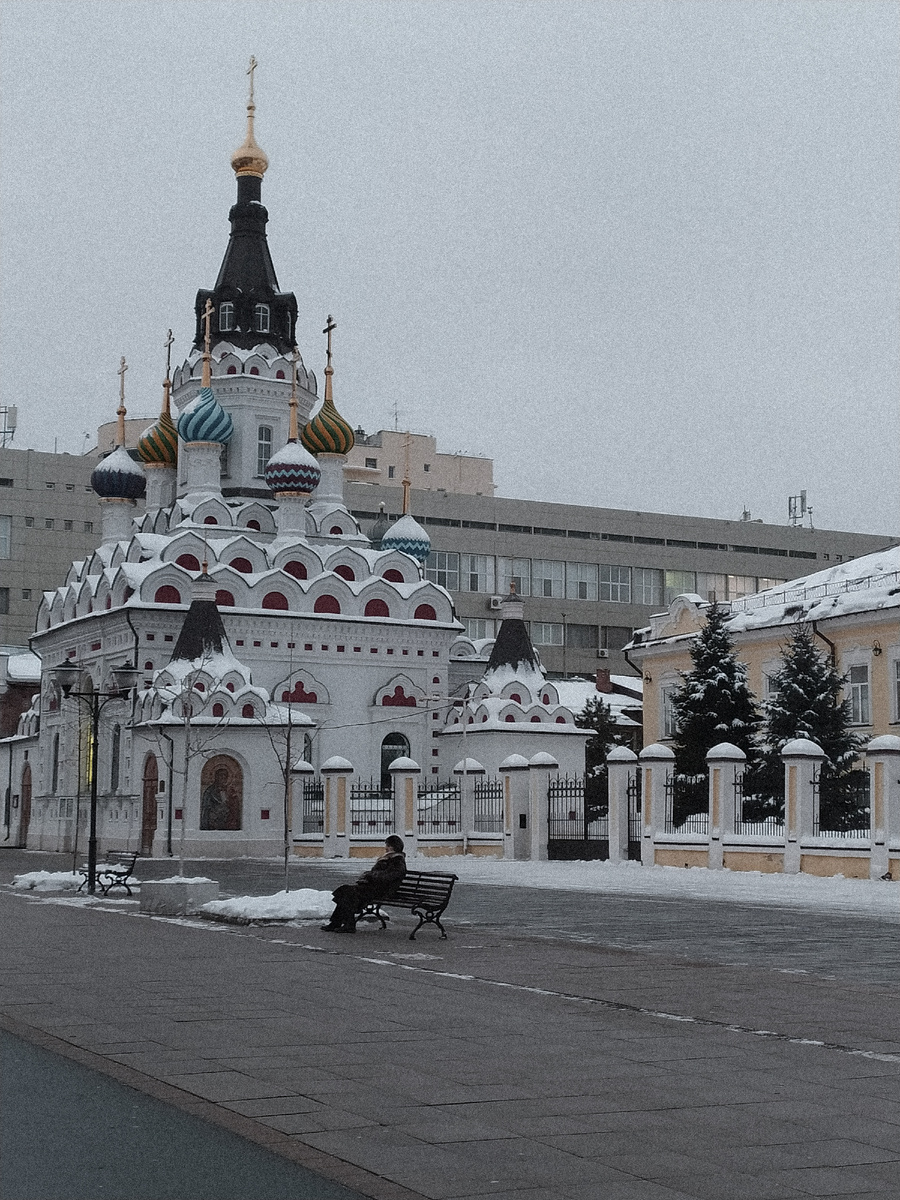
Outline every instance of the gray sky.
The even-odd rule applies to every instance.
[[[298,295],[300,352],[321,378],[324,316],[336,314],[335,400],[349,420],[370,430],[394,425],[437,434],[440,449],[492,455],[500,495],[736,518],[745,505],[765,520],[785,522],[788,495],[807,489],[818,526],[900,534],[898,359],[898,4],[890,0],[496,2],[492,0],[190,3],[21,3],[5,0],[2,9],[2,398],[20,406],[16,446],[81,451],[84,433],[115,414],[119,356],[127,355],[129,414],[159,411],[166,328],[173,327],[177,362],[190,348],[195,290],[213,285],[225,247],[235,187],[229,156],[244,136],[247,59],[257,56],[257,135],[271,162],[263,187],[278,282]]]

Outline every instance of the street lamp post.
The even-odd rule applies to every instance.
[[[108,702],[125,698],[137,682],[138,671],[129,664],[112,669],[112,689],[106,692],[96,691],[82,692],[74,690],[81,669],[76,663],[68,661],[53,671],[53,679],[65,698],[73,697],[90,712],[92,737],[90,760],[91,783],[90,794],[87,891],[92,895],[96,892],[97,860],[98,738],[100,713]]]

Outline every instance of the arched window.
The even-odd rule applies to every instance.
[[[530,719],[531,723],[541,723],[541,718],[537,715],[533,715]]]
[[[510,694],[510,700],[520,704],[522,703],[521,695],[515,692]]]
[[[233,375],[237,374],[237,367],[233,364],[228,366],[226,374]]]
[[[326,594],[317,598],[314,605],[314,612],[319,613],[332,613],[336,614],[341,612],[340,602],[334,596]]]
[[[565,724],[567,723],[565,717],[559,715],[556,719],[556,723],[559,724]]]
[[[228,755],[217,755],[206,762],[203,766],[200,779],[201,796],[200,801],[200,830],[239,830],[242,825],[243,773],[239,763]]]
[[[229,591],[222,589],[216,591],[215,602],[217,606],[231,607],[235,606],[235,600],[233,594]]]
[[[144,664],[144,671],[154,671],[154,666],[152,660],[147,660]]]
[[[181,596],[178,590],[174,587],[170,585],[165,585],[157,589],[154,598],[154,603],[167,604],[181,604]]]
[[[505,722],[514,723],[515,719],[514,715],[508,713],[505,717]]]
[[[390,617],[390,611],[386,602],[383,599],[377,598],[367,602],[364,611],[364,615],[370,617]]]
[[[212,714],[215,717],[220,718],[224,716],[224,705],[220,702],[213,703]]]
[[[285,374],[283,370],[277,370],[276,373],[275,378],[279,380],[285,380]]]
[[[261,531],[261,526],[259,521],[255,519],[247,520],[247,525],[245,526],[249,529],[252,529],[256,531]]]
[[[268,305],[262,304],[256,304],[254,311],[254,327],[256,332],[268,333],[270,328],[270,310]]]
[[[264,475],[267,463],[272,454],[272,450],[273,432],[271,427],[267,425],[259,425],[257,432],[257,469],[256,473],[259,477]]]
[[[189,553],[185,553],[178,556],[175,561],[179,565],[188,570],[199,571],[201,566],[195,555]]]
[[[341,526],[332,526],[329,531],[331,535],[342,535],[344,531]]]
[[[335,573],[344,579],[351,582],[356,580],[355,572],[349,566],[341,564],[334,569]]]
[[[255,366],[250,368],[249,374],[252,376],[259,376],[259,368]]]
[[[266,594],[263,599],[262,604],[263,609],[282,610],[287,610],[289,606],[287,598],[280,592],[275,591]]]
[[[392,788],[392,782],[390,774],[390,766],[397,758],[410,756],[410,743],[404,735],[399,733],[390,733],[382,740],[381,751],[381,785],[383,793],[390,795]]]
[[[218,525],[218,520],[213,516],[206,516],[203,523],[207,525]]]
[[[251,719],[255,716],[255,710],[252,703],[247,703],[242,706],[241,714],[242,718]]]
[[[299,580],[305,580],[309,577],[305,564],[296,560],[292,560],[284,565],[283,570],[290,575]]]
[[[247,574],[252,573],[253,567],[248,559],[239,556],[231,560],[229,565],[236,570]]]
[[[438,618],[435,610],[430,604],[420,604],[415,610],[414,615],[414,619],[435,621]]]
[[[220,333],[234,330],[234,303],[225,301],[221,303],[219,307],[219,320],[218,324]]]
[[[390,568],[383,572],[383,578],[388,581],[402,583],[404,582],[404,576],[400,571],[394,568]]]

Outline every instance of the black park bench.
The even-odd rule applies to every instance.
[[[386,907],[402,908],[418,917],[419,923],[409,936],[409,940],[415,940],[417,932],[425,924],[434,924],[441,932],[441,938],[448,937],[440,919],[449,903],[454,884],[458,877],[451,873],[416,871],[407,871],[405,877],[388,898],[365,905],[357,914],[357,919],[380,919],[382,929],[386,928],[389,917],[380,910]]]
[[[128,881],[132,876],[139,851],[109,852],[104,862],[96,864],[96,881],[101,894],[105,896],[114,887],[123,886],[130,897],[132,892]],[[76,891],[80,892],[88,884],[89,872],[87,865],[83,865],[78,872],[84,878]]]

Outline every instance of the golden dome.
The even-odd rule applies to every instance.
[[[248,123],[247,134],[243,143],[234,152],[231,158],[231,165],[237,176],[248,175],[262,178],[269,165],[268,157],[255,141],[253,124],[254,120],[255,106],[251,102],[248,106]]]

